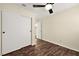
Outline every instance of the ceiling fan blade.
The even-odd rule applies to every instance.
[[[53,5],[55,3],[46,3],[48,4],[52,4]]]
[[[33,5],[33,7],[45,7],[45,5]]]
[[[51,10],[50,8],[49,13],[52,14],[53,12],[52,8]]]

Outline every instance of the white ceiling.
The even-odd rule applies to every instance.
[[[39,8],[34,8],[32,7],[34,3],[29,3],[24,4],[27,6],[25,8],[33,12],[34,12],[35,15],[39,17],[41,17],[45,16],[50,15],[48,11],[43,7]],[[55,14],[56,13],[66,9],[70,8],[76,5],[79,5],[76,3],[54,3],[53,8],[52,8]],[[35,3],[36,4],[41,4],[45,5],[47,3]],[[21,5],[22,7],[22,4]]]

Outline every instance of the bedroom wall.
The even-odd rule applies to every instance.
[[[1,55],[1,25],[0,25],[0,55]],[[1,12],[0,12],[0,24],[1,24]],[[2,10],[0,9],[0,11]],[[1,7],[0,7],[1,8]]]
[[[73,7],[66,10],[60,11],[62,12],[55,13],[52,15],[50,15],[46,17],[42,18],[42,36],[43,40],[49,41],[49,42],[60,45],[61,46],[66,47],[73,50],[79,51],[79,5],[74,7]]]

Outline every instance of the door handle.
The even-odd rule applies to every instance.
[[[5,32],[2,33],[5,34]]]

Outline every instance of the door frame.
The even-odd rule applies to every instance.
[[[31,19],[31,31],[30,29],[31,35],[31,46],[32,44],[32,17],[30,17]]]
[[[3,42],[2,39],[3,39],[2,36],[2,29],[3,31],[2,26],[2,21],[3,23],[2,18],[2,10],[0,11],[1,13],[1,21],[0,19],[1,23],[1,34],[0,32],[1,36],[1,55],[3,55],[2,50],[3,50],[2,47],[3,49],[2,42]],[[33,17],[27,16],[30,17],[31,23],[30,21],[31,25],[31,30],[30,28],[31,36],[31,46],[32,44],[32,18]]]
[[[0,11],[1,13],[1,56],[2,54],[2,11]]]

